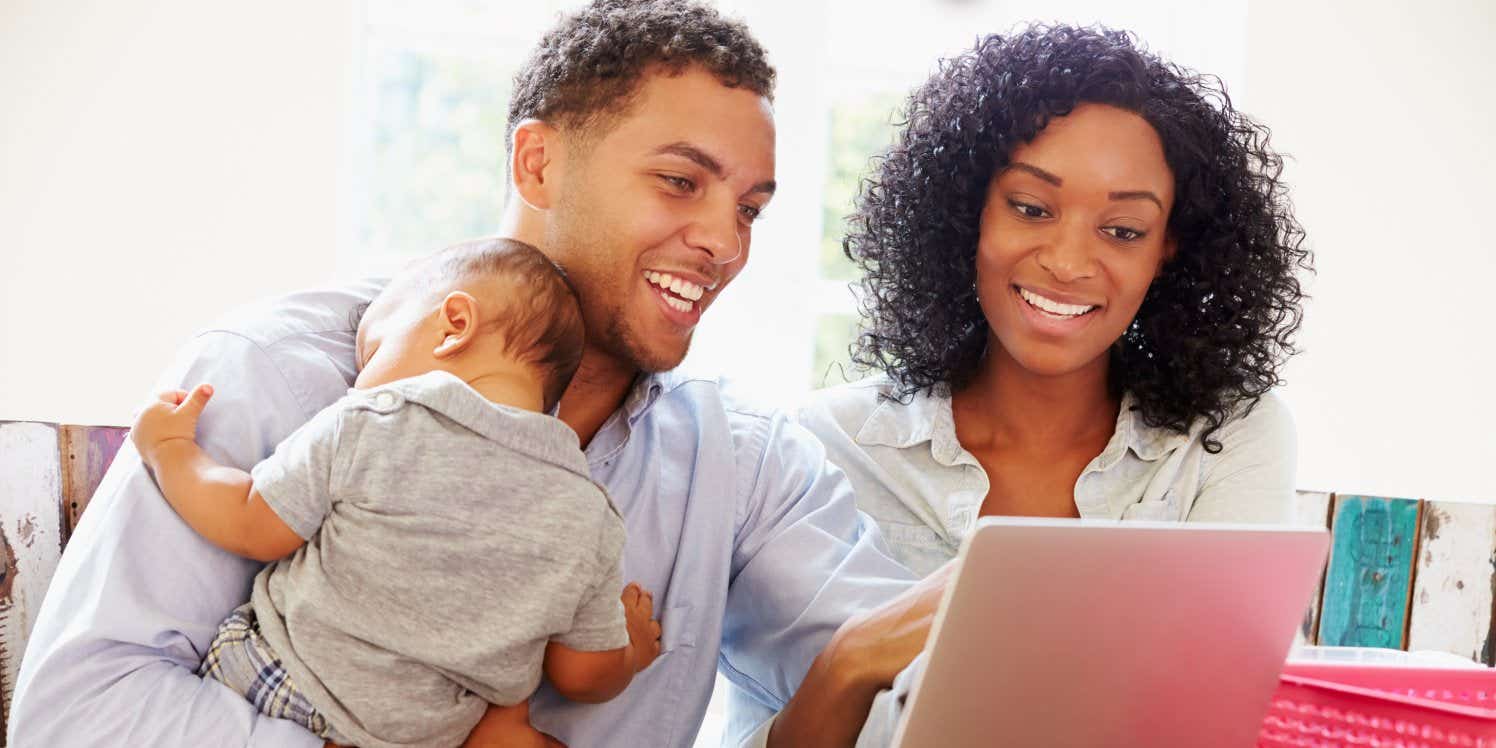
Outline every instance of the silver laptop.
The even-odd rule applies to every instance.
[[[1253,746],[1280,671],[1324,566],[1330,534],[1315,528],[984,517],[965,544],[931,633],[927,666],[913,688],[894,745],[909,748],[992,746],[1201,748]]]

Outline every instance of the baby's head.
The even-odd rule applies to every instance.
[[[500,403],[549,412],[560,399],[581,361],[585,331],[575,291],[559,267],[533,246],[509,239],[481,239],[458,244],[409,265],[369,305],[359,321],[355,356],[360,370],[354,387],[363,389],[440,369],[455,374]]]

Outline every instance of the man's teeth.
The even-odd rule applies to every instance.
[[[1073,317],[1081,315],[1093,310],[1096,306],[1062,304],[1031,292],[1025,289],[1019,288],[1020,294],[1027,302],[1043,311],[1060,316]]]
[[[683,298],[693,302],[699,300],[703,295],[706,289],[693,283],[666,273],[651,271],[646,271],[644,275],[649,282],[663,289],[669,290]]]

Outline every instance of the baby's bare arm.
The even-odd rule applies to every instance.
[[[652,616],[652,595],[631,582],[624,590],[622,599],[630,641],[624,648],[595,652],[585,652],[572,649],[553,641],[548,643],[544,660],[545,675],[559,693],[572,700],[588,703],[608,701],[626,688],[634,674],[648,667],[660,654],[661,626]]]
[[[254,489],[249,473],[217,463],[202,450],[194,440],[196,422],[211,395],[211,387],[199,386],[190,394],[180,391],[164,392],[138,416],[130,436],[146,465],[150,468],[165,499],[196,532],[225,551],[264,562],[283,558],[305,542],[287,526]]]

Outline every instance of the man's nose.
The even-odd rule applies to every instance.
[[[742,254],[742,238],[739,231],[736,201],[725,207],[720,204],[703,205],[688,228],[685,237],[686,243],[693,248],[702,250],[708,255],[712,264],[719,265],[731,263]]]

